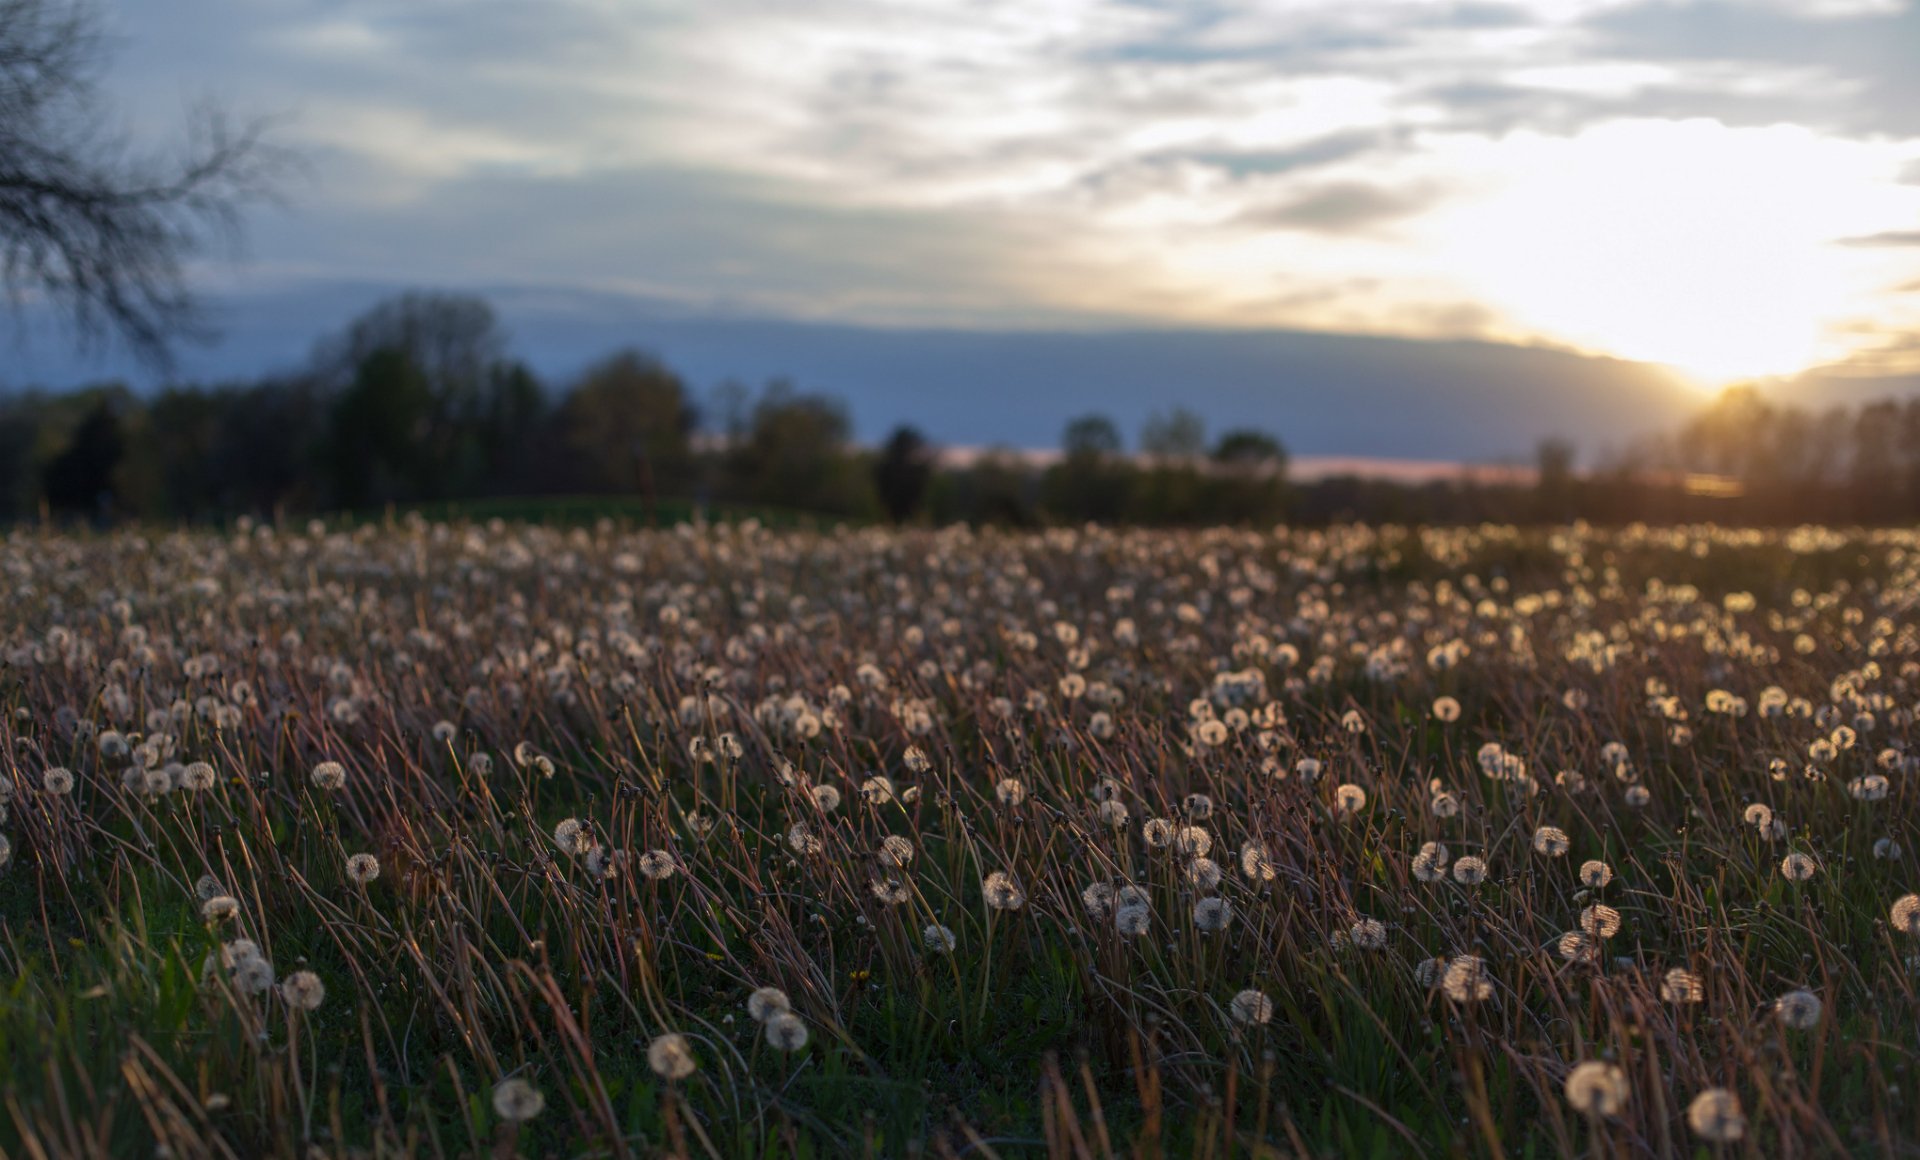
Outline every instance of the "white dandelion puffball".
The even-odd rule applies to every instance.
[[[662,1078],[674,1081],[686,1078],[696,1070],[697,1064],[690,1045],[685,1036],[679,1033],[665,1033],[653,1039],[647,1048],[647,1059],[649,1067]]]
[[[1699,977],[1691,971],[1679,967],[1668,971],[1662,981],[1661,993],[1662,999],[1668,1002],[1680,1004],[1700,1003],[1704,996],[1704,986]]]
[[[319,976],[312,971],[302,970],[288,975],[280,985],[281,995],[290,1007],[310,1012],[318,1009],[324,1001],[326,990]]]
[[[1373,951],[1384,949],[1387,943],[1388,933],[1385,924],[1375,918],[1361,918],[1352,924],[1348,933],[1353,944],[1362,950]]]
[[[1442,989],[1449,999],[1460,1003],[1475,1002],[1487,999],[1492,995],[1493,985],[1483,959],[1472,955],[1461,955],[1449,960],[1441,980]]]
[[[790,1009],[790,1000],[785,991],[777,987],[765,986],[756,989],[750,994],[747,1003],[748,1014],[756,1021],[764,1023],[772,1016]]]
[[[1580,925],[1583,931],[1602,939],[1613,938],[1620,930],[1622,923],[1622,917],[1619,911],[1611,907],[1599,904],[1586,907],[1580,914]]]
[[[1602,1117],[1617,1115],[1625,1106],[1629,1091],[1626,1073],[1615,1064],[1591,1060],[1579,1064],[1570,1071],[1564,1085],[1565,1098],[1575,1110],[1587,1116]]]
[[[1904,895],[1894,902],[1890,910],[1891,925],[1897,930],[1913,936],[1920,937],[1920,893]]]
[[[329,791],[341,789],[345,785],[346,775],[344,766],[336,761],[323,761],[313,767],[310,774],[311,784],[316,788]]]
[[[781,1051],[790,1053],[804,1049],[809,1039],[809,1031],[804,1021],[790,1011],[783,1011],[775,1014],[766,1021],[764,1034],[769,1045]]]
[[[1271,999],[1261,991],[1254,989],[1245,989],[1236,994],[1230,1003],[1229,1012],[1235,1022],[1246,1025],[1267,1024],[1272,1018],[1273,1006]]]
[[[1017,910],[1025,904],[1026,894],[1015,880],[1005,872],[996,870],[990,873],[983,882],[983,897],[988,907],[994,910]]]
[[[512,1077],[499,1082],[492,1093],[492,1103],[496,1112],[503,1120],[515,1123],[531,1120],[545,1108],[545,1096],[524,1078]]]
[[[1824,1006],[1819,996],[1808,990],[1796,989],[1780,996],[1774,1003],[1775,1012],[1783,1025],[1796,1030],[1808,1030],[1818,1026]]]
[[[1699,1137],[1712,1143],[1727,1143],[1740,1140],[1745,1135],[1746,1119],[1737,1095],[1727,1088],[1710,1088],[1700,1092],[1688,1106],[1687,1117],[1690,1129]]]
[[[1232,920],[1232,906],[1225,898],[1213,896],[1200,899],[1194,905],[1192,915],[1195,926],[1203,932],[1216,932],[1225,928]]]

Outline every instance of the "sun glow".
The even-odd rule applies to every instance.
[[[1498,186],[1490,195],[1436,214],[1431,224],[1448,264],[1481,297],[1518,325],[1601,354],[1670,365],[1708,389],[1741,379],[1792,373],[1844,353],[1842,332],[1872,308],[1886,258],[1836,242],[1920,214],[1920,191],[1892,182],[1901,156],[1879,146],[1825,139],[1799,128],[1732,129],[1713,121],[1620,121],[1567,139],[1520,133],[1484,147],[1476,167]]]

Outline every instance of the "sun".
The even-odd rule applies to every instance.
[[[1886,159],[1878,151],[1787,126],[1740,130],[1709,121],[1630,121],[1601,126],[1570,139],[1514,134],[1479,157],[1491,193],[1437,219],[1438,240],[1457,276],[1520,329],[1595,353],[1670,366],[1708,391],[1742,380],[1794,374],[1832,356],[1835,332],[1875,294],[1858,252],[1833,244],[1837,236],[1870,230],[1888,214]]]

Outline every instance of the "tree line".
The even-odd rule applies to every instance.
[[[901,426],[876,450],[854,445],[850,413],[839,399],[776,379],[757,390],[725,382],[701,399],[673,369],[641,350],[616,351],[556,389],[510,353],[500,322],[484,299],[455,294],[410,293],[382,302],[319,344],[301,370],[251,382],[171,385],[146,398],[115,382],[68,392],[26,391],[0,395],[0,519],[205,521],[241,514],[269,516],[512,497],[619,495],[643,502],[779,508],[838,518],[1037,523],[1087,519],[1152,522],[1270,522],[1285,516],[1284,450],[1271,435],[1233,431],[1209,447],[1199,420],[1184,410],[1153,420],[1141,435],[1147,462],[1123,455],[1121,435],[1109,419],[1093,415],[1070,424],[1060,462],[1039,468],[1010,453],[990,453],[960,467],[942,467],[934,445],[914,428]]]
[[[1057,456],[1040,457],[1005,449],[945,458],[923,433],[903,425],[875,449],[855,445],[845,403],[779,379],[754,390],[730,381],[700,396],[666,364],[639,350],[616,351],[562,385],[547,384],[510,351],[503,328],[483,298],[414,292],[382,302],[319,343],[300,370],[245,383],[172,385],[144,398],[122,385],[0,394],[0,520],[197,522],[525,497],[619,497],[653,517],[658,505],[777,509],[833,519],[990,523],[1030,526],[1091,521],[1161,525],[1312,523],[1357,520],[1423,523],[1672,520],[1895,522],[1920,516],[1920,400],[1814,413],[1774,404],[1750,389],[1727,392],[1678,433],[1646,442],[1580,474],[1572,444],[1550,439],[1538,448],[1533,478],[1486,484],[1467,477],[1418,484],[1348,477],[1289,483],[1286,448],[1273,434],[1242,427],[1209,440],[1203,420],[1180,407],[1148,419],[1131,449],[1110,417],[1088,414],[1066,424]]]

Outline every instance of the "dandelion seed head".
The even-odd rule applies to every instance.
[[[1809,990],[1797,989],[1781,995],[1774,1003],[1774,1010],[1783,1025],[1798,1030],[1807,1030],[1816,1027],[1820,1022],[1823,1006],[1820,997]]]
[[[809,1031],[804,1021],[790,1011],[781,1011],[774,1014],[765,1021],[764,1035],[768,1044],[779,1051],[790,1053],[803,1049],[809,1041]]]
[[[1268,1023],[1272,1019],[1273,1007],[1271,999],[1264,993],[1256,989],[1246,989],[1237,993],[1230,1002],[1229,1011],[1234,1022],[1245,1025],[1260,1025]]]
[[[1471,955],[1461,955],[1449,960],[1441,980],[1442,989],[1448,998],[1458,1003],[1479,1002],[1491,997],[1494,989],[1484,959]]]
[[[1385,924],[1374,918],[1361,918],[1353,923],[1348,932],[1353,945],[1363,950],[1376,951],[1384,949],[1388,940],[1388,932]]]
[[[665,1033],[653,1039],[647,1048],[647,1059],[649,1067],[662,1078],[671,1081],[678,1081],[691,1075],[696,1069],[697,1063],[689,1041],[681,1033]]]
[[[510,1077],[496,1085],[492,1094],[492,1105],[497,1115],[503,1120],[513,1123],[519,1123],[531,1120],[543,1110],[546,1102],[543,1094],[524,1078]]]
[[[1608,1117],[1618,1115],[1625,1107],[1629,1092],[1626,1072],[1616,1065],[1600,1061],[1585,1061],[1573,1068],[1566,1078],[1563,1089],[1569,1105],[1582,1114],[1593,1117]]]
[[[1780,864],[1781,873],[1789,881],[1802,882],[1810,879],[1816,873],[1817,865],[1813,858],[1803,853],[1796,852],[1786,855]]]
[[[1675,968],[1666,972],[1661,984],[1661,996],[1664,1001],[1679,1004],[1699,1003],[1704,997],[1704,986],[1700,978],[1691,971],[1681,968]]]
[[[1194,926],[1204,932],[1216,932],[1224,929],[1232,920],[1232,907],[1226,899],[1216,896],[1199,899],[1194,905],[1192,915]]]
[[[1920,893],[1910,893],[1896,900],[1890,908],[1890,918],[1892,927],[1896,930],[1915,937],[1920,937]]]
[[[750,993],[746,1004],[748,1013],[755,1021],[764,1023],[775,1014],[789,1010],[791,1005],[787,993],[778,987],[763,986]]]
[[[1452,868],[1452,875],[1457,882],[1471,887],[1481,884],[1486,878],[1488,869],[1485,860],[1477,856],[1467,855],[1455,861]]]
[[[324,1002],[326,991],[324,984],[317,974],[308,969],[290,973],[280,985],[280,993],[288,1006],[298,1010],[310,1012],[317,1010]]]
[[[1688,1125],[1696,1136],[1713,1143],[1731,1143],[1743,1138],[1746,1128],[1746,1119],[1738,1097],[1732,1091],[1722,1088],[1710,1088],[1701,1092],[1690,1102],[1687,1112]]]
[[[1600,939],[1610,939],[1618,933],[1622,925],[1622,916],[1618,910],[1602,904],[1596,904],[1582,909],[1579,920],[1581,929]]]
[[[364,885],[378,878],[380,874],[380,863],[375,855],[368,853],[357,853],[348,858],[345,865],[347,876],[355,884]]]
[[[1025,892],[1013,878],[1004,871],[997,870],[988,874],[983,882],[983,897],[989,909],[1005,911],[1017,910],[1023,906],[1026,900]]]

